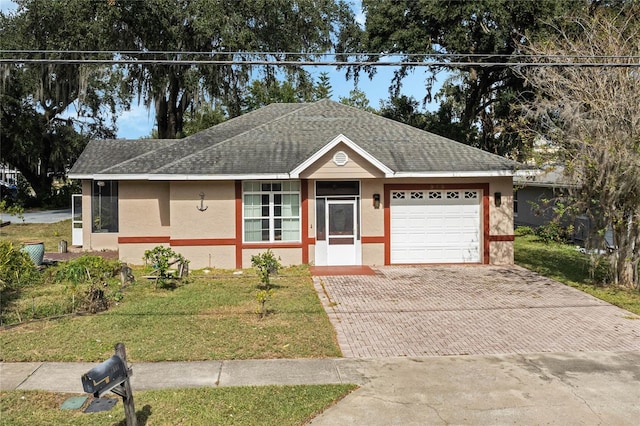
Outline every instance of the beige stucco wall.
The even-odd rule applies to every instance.
[[[169,236],[170,228],[169,182],[127,181],[120,181],[119,186],[119,233],[121,237],[138,236]]]
[[[189,267],[192,269],[200,269],[208,267],[212,267],[226,269],[235,269],[235,246],[228,245],[226,246],[173,246],[172,249],[181,254],[190,261]],[[244,266],[250,268],[250,262]]]
[[[146,250],[151,250],[157,246],[162,246],[167,247],[170,245],[167,243],[138,243],[134,244],[120,244],[119,251],[119,258],[121,261],[131,265],[143,265],[144,263],[143,257]]]
[[[225,244],[235,239],[236,207],[234,181],[193,182],[161,182],[123,181],[119,185],[120,234],[91,234],[91,181],[83,181],[83,227],[84,249],[118,249],[118,237],[169,237],[173,240],[226,240]],[[361,181],[361,235],[365,238],[384,238],[384,184],[489,184],[490,236],[506,237],[513,235],[513,215],[512,181],[510,177],[478,178],[424,178],[388,179],[371,177],[380,172],[345,146],[337,146],[336,150],[341,149],[346,151],[354,168],[348,175],[336,174],[331,170],[338,167],[332,161],[333,151],[323,157],[314,170],[308,169],[308,212],[308,225],[306,230],[308,237],[315,239],[315,179],[322,180],[334,179],[357,180]],[[233,269],[236,265],[236,251],[234,245],[215,245],[213,241],[210,245],[183,246],[174,244],[173,249],[191,260],[191,267],[196,269],[212,266]],[[491,241],[490,246],[490,262],[496,264],[508,264],[513,262],[513,241]],[[123,261],[140,265],[145,250],[167,243],[120,244],[120,256]],[[362,244],[362,264],[384,265],[384,243],[377,241],[370,243]],[[302,250],[298,248],[272,248],[285,265],[302,264]],[[250,267],[251,256],[267,249],[242,249],[243,267]],[[502,206],[495,207],[494,192],[502,192]],[[373,194],[380,194],[381,199],[380,208],[375,209],[373,205]],[[314,264],[315,248],[312,244],[309,248],[309,262]],[[205,194],[204,206],[208,207],[206,211],[199,211],[201,192]]]
[[[384,243],[370,243],[366,244],[362,244],[362,265],[384,265]]]
[[[285,266],[296,265],[302,264],[302,252],[300,248],[282,248],[272,247],[271,250],[277,258],[280,258],[280,263]],[[242,249],[242,263],[244,268],[251,268],[251,257],[258,254],[266,252],[266,248],[257,248],[253,249]]]
[[[385,176],[382,172],[346,145],[341,142],[317,161],[301,173],[300,177],[304,179],[331,180],[354,180],[362,178],[372,178]],[[333,160],[333,155],[339,151],[344,151],[348,156],[348,162],[342,166],[336,165]]]
[[[363,179],[361,182],[361,228],[363,237],[384,237],[384,181],[381,179]],[[380,194],[380,205],[377,209],[374,207],[373,194]],[[364,258],[364,250],[363,255]]]
[[[514,263],[514,245],[512,241],[492,241],[490,244],[490,263],[497,265],[508,265]]]
[[[513,187],[512,178],[508,177],[496,178],[491,181],[490,188],[490,206],[491,212],[490,219],[492,235],[513,235],[514,228],[513,219]],[[501,207],[496,207],[494,196],[496,192],[501,192]]]
[[[170,235],[172,239],[224,239],[235,238],[235,183],[231,181],[197,182],[190,182],[171,182],[170,189],[170,216],[171,226]],[[201,191],[204,195],[204,206],[209,208],[204,211],[199,211]]]

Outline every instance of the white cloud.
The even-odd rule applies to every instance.
[[[142,105],[132,105],[131,109],[120,113],[117,117],[116,123],[118,127],[117,138],[136,139],[150,136],[155,123],[155,113],[153,109],[149,110]]]

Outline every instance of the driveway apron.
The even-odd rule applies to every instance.
[[[314,276],[317,291],[336,330],[338,342],[345,357],[376,357],[511,354],[516,353],[626,351],[640,350],[640,317],[582,292],[517,266],[459,266],[402,267],[398,266],[374,267],[375,276]]]

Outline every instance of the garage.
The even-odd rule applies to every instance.
[[[474,189],[430,190],[391,190],[390,195],[390,224],[391,264],[446,263],[481,263],[482,234],[481,229],[481,192]]]

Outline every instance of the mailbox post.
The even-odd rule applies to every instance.
[[[132,370],[128,368],[125,347],[121,342],[115,345],[115,355],[87,372],[81,378],[84,391],[92,394],[97,398],[110,391],[122,397],[124,407],[126,422],[127,426],[137,426],[137,421],[133,397],[129,379],[132,374]]]

